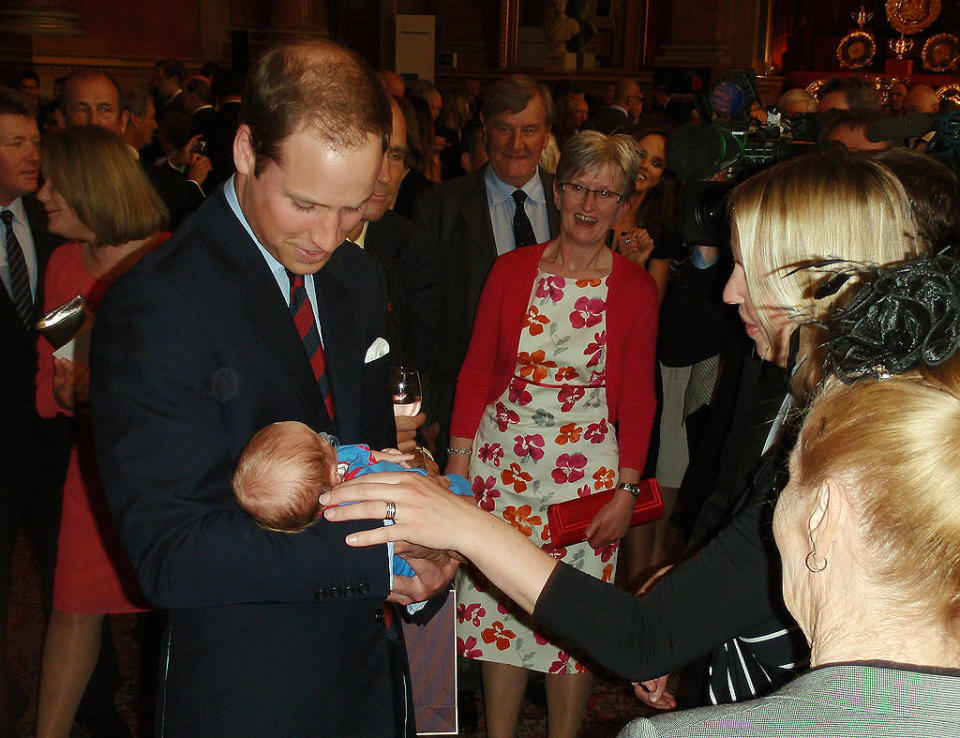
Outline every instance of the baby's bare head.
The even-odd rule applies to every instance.
[[[319,497],[338,483],[336,450],[331,443],[304,424],[294,421],[283,421],[266,426],[256,433],[245,448],[238,460],[232,480],[234,494],[240,507],[250,514],[263,528],[282,532],[299,532],[314,523],[320,510]]]

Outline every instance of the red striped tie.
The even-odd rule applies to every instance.
[[[334,405],[328,379],[326,375],[326,362],[325,353],[320,339],[320,335],[311,304],[308,298],[303,276],[290,273],[291,285],[290,310],[294,317],[295,324],[302,341],[314,375],[317,381],[329,419],[334,420]]]

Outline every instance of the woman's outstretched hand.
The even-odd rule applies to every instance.
[[[486,525],[495,525],[495,519],[477,508],[474,499],[457,496],[433,479],[417,474],[398,472],[365,475],[343,483],[319,498],[322,504],[334,507],[348,501],[356,504],[324,509],[324,517],[330,521],[386,518],[387,501],[395,505],[394,525],[354,533],[346,537],[347,543],[354,546],[378,545],[390,541],[406,541],[439,550],[460,550]]]
[[[320,497],[321,504],[342,506],[325,508],[324,517],[330,521],[381,519],[387,517],[388,501],[393,503],[393,525],[348,534],[345,541],[351,546],[368,546],[394,541],[404,541],[440,551],[456,551],[470,560],[521,608],[532,614],[538,598],[557,562],[516,529],[497,517],[477,507],[474,498],[455,495],[432,478],[403,472],[368,474],[346,482]]]
[[[668,674],[655,679],[633,683],[635,695],[648,706],[664,711],[676,709],[677,705],[674,695],[667,688]]]

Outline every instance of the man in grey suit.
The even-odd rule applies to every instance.
[[[481,113],[490,163],[477,171],[422,192],[414,204],[414,221],[425,227],[437,262],[443,302],[440,320],[442,350],[434,386],[423,387],[427,406],[440,424],[443,439],[453,400],[456,378],[470,339],[476,307],[486,276],[496,257],[515,248],[543,242],[558,235],[559,216],[553,197],[553,176],[539,169],[538,160],[548,141],[554,106],[546,88],[527,75],[514,75],[499,81],[488,96]]]

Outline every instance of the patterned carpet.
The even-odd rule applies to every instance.
[[[13,567],[14,589],[8,631],[10,658],[29,699],[29,709],[20,721],[18,738],[29,738],[35,734],[36,700],[43,636],[45,625],[40,604],[40,590],[35,561],[29,548],[22,539],[16,549]],[[598,676],[580,735],[584,738],[606,738],[612,736],[631,718],[644,713],[644,706],[634,697],[629,684],[612,676]],[[137,680],[138,648],[133,633],[137,615],[114,616],[112,623],[119,659],[121,682],[116,704],[135,736],[147,735],[149,730],[147,726],[152,707],[139,697]],[[524,703],[517,735],[524,738],[546,738],[545,710],[527,698]],[[70,738],[96,738],[76,726]],[[482,716],[478,732],[461,734],[479,738],[483,735]],[[482,715],[482,701],[477,696],[478,714]]]

